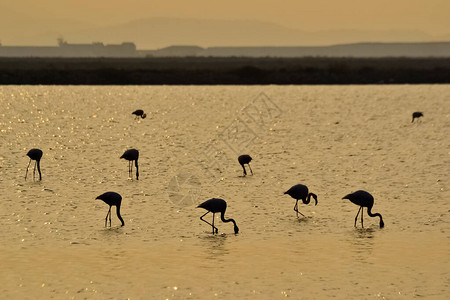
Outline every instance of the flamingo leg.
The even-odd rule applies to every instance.
[[[356,214],[355,220],[354,227],[356,227],[356,224],[358,216],[362,208],[362,205],[358,211],[357,216]]]
[[[111,211],[111,205],[105,219],[105,229],[107,226],[108,215],[110,215]]]
[[[132,161],[129,161],[129,178],[133,179],[132,178]]]
[[[35,181],[35,177],[36,165],[37,162],[36,161],[33,169],[33,181]]]
[[[250,170],[252,175],[253,175],[253,172],[250,166],[250,164],[248,164],[248,166]]]
[[[306,216],[304,215],[300,212],[298,210],[298,200],[297,198],[296,203],[294,207],[294,212],[295,210],[297,214],[297,218],[298,218],[298,214],[300,214],[304,217]]]
[[[213,232],[214,235],[214,230],[215,228],[215,232],[218,233],[218,231],[217,227],[214,226],[214,225],[203,219],[203,217],[209,213],[209,212],[208,210],[205,214],[200,217],[200,219],[209,225],[212,226]],[[214,212],[213,214],[213,224],[214,222]]]
[[[363,223],[363,207],[361,207],[361,220],[362,228],[364,228]]]
[[[243,169],[243,176],[246,176],[247,174],[244,164],[241,165]]]
[[[28,169],[31,163],[31,158],[27,167],[25,178],[26,181],[28,170]]]

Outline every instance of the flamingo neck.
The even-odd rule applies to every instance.
[[[138,159],[135,160],[136,174],[136,175],[137,180],[139,176],[138,165]]]
[[[309,193],[306,200],[305,202],[304,200],[304,204],[309,204],[310,202],[311,195],[315,200],[315,205],[317,205],[317,196],[313,193]]]
[[[124,226],[125,225],[124,221],[121,216],[120,213],[120,205],[115,206],[117,207],[116,212],[117,212],[117,216],[121,222],[123,224],[120,226]]]
[[[39,175],[39,180],[42,180],[42,177],[40,167],[40,160],[37,160],[36,162]]]
[[[226,223],[228,222],[232,222],[234,225],[234,230],[236,234],[238,233],[239,229],[236,224],[235,220],[230,218],[231,219],[225,219],[224,215],[225,211],[221,212],[221,218],[222,222]]]
[[[372,206],[370,206],[367,208],[367,212],[370,217],[379,217],[380,219],[380,224],[379,222],[380,228],[382,228],[384,227],[384,223],[382,217],[382,215],[378,213],[373,213],[371,212]]]

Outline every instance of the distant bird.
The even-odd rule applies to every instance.
[[[423,113],[421,112],[414,112],[412,115],[412,121],[413,123],[416,118],[419,120],[420,117],[423,117]]]
[[[130,150],[126,150],[122,156],[119,158],[121,159],[123,158],[129,161],[129,177],[133,178],[132,177],[132,162],[135,161],[136,173],[136,177],[137,181],[139,177],[138,165],[139,151],[135,149],[128,149]]]
[[[300,200],[301,199],[304,204],[309,204],[311,196],[315,199],[315,205],[317,205],[318,201],[317,202],[317,197],[318,196],[313,193],[308,193],[308,187],[304,185],[300,184],[299,184],[292,186],[289,190],[284,193],[289,195],[296,200],[296,203],[294,207],[294,211],[296,211],[297,215],[297,219],[299,212],[303,217],[304,215],[300,212],[298,210],[298,200]]]
[[[132,114],[136,115],[135,119],[138,119],[140,116],[142,119],[146,118],[146,115],[143,110],[139,109],[135,111]]]
[[[355,218],[355,222],[354,226],[356,227],[356,224],[359,213],[361,212],[361,223],[363,228],[363,207],[367,207],[367,212],[370,217],[374,217],[378,216],[380,218],[380,222],[379,224],[380,228],[384,228],[384,223],[381,214],[377,213],[373,214],[372,213],[371,211],[374,203],[374,199],[372,195],[368,192],[361,190],[356,191],[356,192],[349,194],[342,198],[343,199],[347,199],[351,201],[353,203],[360,206],[360,208]]]
[[[105,202],[105,203],[109,205],[109,210],[106,216],[105,221],[105,227],[107,227],[107,223],[108,217],[109,216],[109,225],[111,228],[111,208],[112,206],[116,206],[117,217],[118,217],[122,224],[121,226],[124,226],[125,224],[120,214],[120,210],[121,202],[122,198],[120,194],[113,192],[106,192],[97,197],[96,200],[99,199]]]
[[[249,163],[252,161],[252,157],[249,155],[242,155],[238,157],[238,160],[243,169],[243,173],[245,177],[247,174],[246,170],[244,166],[244,164],[247,164],[250,170],[252,175],[253,175],[253,173]]]
[[[216,198],[212,198],[204,202],[197,206],[199,208],[203,208],[207,210],[205,214],[200,217],[201,220],[208,224],[212,226],[213,234],[218,232],[218,228],[214,226],[215,213],[221,212],[221,218],[222,222],[233,222],[234,226],[234,231],[236,235],[239,231],[239,228],[238,228],[234,219],[225,219],[224,216],[226,210],[227,204],[225,200]],[[210,212],[214,213],[213,214],[213,219],[212,224],[203,219],[204,216]]]
[[[36,165],[38,170],[39,176],[39,180],[42,180],[42,177],[40,167],[40,161],[42,157],[43,153],[42,150],[38,149],[32,149],[28,151],[27,156],[31,158],[30,159],[26,172],[25,179],[26,181],[29,165],[30,167],[31,160],[35,160],[35,165],[33,171],[33,180],[35,179],[35,175],[36,167]]]

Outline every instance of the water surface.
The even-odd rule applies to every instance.
[[[402,85],[395,86],[103,86],[0,86],[0,173],[2,229],[0,233],[1,293],[4,298],[107,299],[229,299],[236,298],[275,299],[289,296],[295,299],[410,299],[414,298],[445,299],[450,293],[449,237],[450,85]],[[235,219],[240,229],[239,235],[233,234],[233,225],[216,220],[220,235],[212,235],[210,227],[198,219],[204,212],[195,205],[212,197],[220,197],[228,201],[227,216]],[[386,227],[380,230],[377,218],[364,217],[364,229],[353,226],[358,207],[341,197],[360,188],[369,191],[375,198],[374,212],[382,213]],[[300,204],[299,209],[307,218],[296,219],[293,209],[295,201],[282,193],[298,182],[306,184],[319,198],[318,206]],[[112,228],[103,228],[108,206],[95,198],[105,191],[115,191],[123,195],[122,212],[126,225],[122,228],[113,208]],[[42,181],[23,180],[29,159],[25,154],[32,148],[42,148]],[[140,177],[138,181],[128,178],[128,163],[118,158],[129,147],[140,150]],[[243,153],[252,155],[253,176],[244,177],[236,156]],[[131,113],[140,107],[148,114],[146,119],[135,120]],[[424,118],[418,123],[411,123],[412,111],[424,111]]]

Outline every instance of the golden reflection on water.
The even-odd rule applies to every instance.
[[[16,86],[0,87],[0,128],[2,140],[0,158],[1,217],[0,246],[2,297],[15,299],[32,298],[171,299],[228,299],[237,298],[272,299],[289,297],[311,299],[429,298],[442,299],[449,294],[448,191],[450,155],[449,150],[450,87],[446,85],[403,86],[175,87],[96,87]],[[258,137],[244,150],[252,155],[254,176],[243,177],[234,153],[228,151],[218,137],[240,114],[262,89],[284,111],[265,129],[253,128]],[[221,197],[228,201],[226,217],[234,218],[240,229],[239,235],[233,234],[233,225],[216,219],[220,234],[212,235],[208,226],[198,218],[204,213],[195,205],[212,197]],[[357,189],[366,189],[375,196],[374,211],[382,213],[387,227],[379,229],[378,218],[364,217],[364,227],[352,227],[357,207],[341,197]],[[306,217],[297,219],[293,210],[294,201],[282,193],[298,182],[308,185],[320,198],[317,206],[299,204],[299,209]],[[117,191],[123,196],[121,212],[126,224],[121,228],[113,208],[112,228],[103,228],[108,206],[94,198],[105,191]],[[45,151],[41,163],[43,181],[23,180],[28,159],[25,154],[33,146]],[[219,175],[213,167],[204,168],[198,158],[211,144],[227,154],[228,159],[220,162],[226,166]],[[118,158],[129,147],[140,150],[140,180],[128,180],[126,163]],[[421,124],[410,124],[410,112],[419,108],[428,113]],[[148,118],[135,121],[130,113],[137,108],[145,108]],[[177,176],[194,179],[186,186],[175,181]]]

